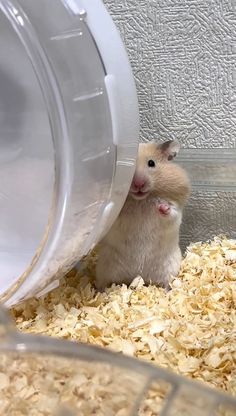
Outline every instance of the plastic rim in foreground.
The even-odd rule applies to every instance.
[[[153,398],[153,406],[159,416],[190,416],[234,415],[236,411],[236,399],[204,384],[176,374],[147,362],[133,358],[92,345],[62,340],[58,340],[40,335],[25,334],[17,332],[5,312],[0,308],[0,340],[1,370],[6,379],[5,384],[1,382],[0,398],[1,402],[1,409],[6,415],[17,409],[19,415],[30,415],[32,410],[43,412],[41,405],[46,404],[45,410],[47,414],[61,415],[65,416],[94,414],[136,416],[148,392],[152,390],[147,403]],[[89,411],[85,403],[96,403],[96,397],[100,403]],[[111,411],[113,407],[117,407],[117,412]]]
[[[33,2],[29,0],[0,0],[0,7],[0,164],[0,299],[8,307],[22,300],[49,289],[58,284],[57,279],[74,265],[102,236],[117,216],[125,200],[133,174],[138,140],[138,109],[135,85],[126,53],[116,29],[101,0],[42,0]]]

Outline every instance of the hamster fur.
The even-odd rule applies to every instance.
[[[159,144],[153,142],[140,144],[139,148],[135,174],[127,199],[119,216],[107,234],[101,242],[98,257],[96,272],[96,287],[101,290],[113,283],[119,284],[123,283],[130,284],[135,277],[142,276],[146,284],[154,284],[168,288],[170,279],[178,274],[181,261],[181,253],[179,245],[179,231],[182,219],[182,211],[190,193],[190,183],[186,172],[179,166],[171,161],[179,151],[179,145],[177,141],[169,141]]]

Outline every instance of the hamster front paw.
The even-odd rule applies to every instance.
[[[161,217],[163,218],[174,219],[179,216],[179,211],[178,207],[174,203],[159,199],[155,201],[155,208],[160,216]]]
[[[157,208],[160,214],[165,216],[169,214],[171,208],[169,203],[165,201],[159,201],[157,204]]]
[[[170,211],[171,207],[170,203],[162,199],[157,199],[159,200],[155,201],[156,208],[158,212],[159,213],[164,216],[166,216],[170,214]]]

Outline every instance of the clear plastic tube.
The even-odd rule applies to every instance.
[[[127,194],[133,174],[138,140],[138,112],[136,91],[128,60],[116,28],[100,0],[93,1],[92,9],[90,0],[83,2],[90,12],[86,13],[80,0],[59,0],[33,2],[26,0],[0,0],[0,40],[4,58],[0,62],[1,103],[0,108],[1,131],[0,190],[1,199],[0,212],[0,271],[1,277],[0,300],[9,306],[56,285],[59,277],[71,268],[99,239],[119,213]],[[101,49],[105,26],[110,34],[116,53],[115,58],[119,60],[123,70],[117,73],[117,61],[114,62],[114,74],[112,70],[112,61],[107,60],[105,50],[99,49],[92,32],[96,33]],[[131,111],[127,119],[127,104]],[[117,88],[119,82],[127,87]],[[96,19],[95,9],[100,20]]]

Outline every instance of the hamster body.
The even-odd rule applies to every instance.
[[[135,173],[128,197],[118,218],[100,244],[99,254],[96,272],[96,287],[101,290],[113,283],[131,283],[133,279],[139,275],[143,278],[146,284],[152,283],[163,287],[168,288],[170,279],[178,274],[181,261],[181,253],[179,245],[179,231],[182,219],[182,211],[190,192],[190,184],[187,175],[183,169],[171,161],[179,151],[179,142],[169,141],[161,144],[152,143],[140,144]]]

